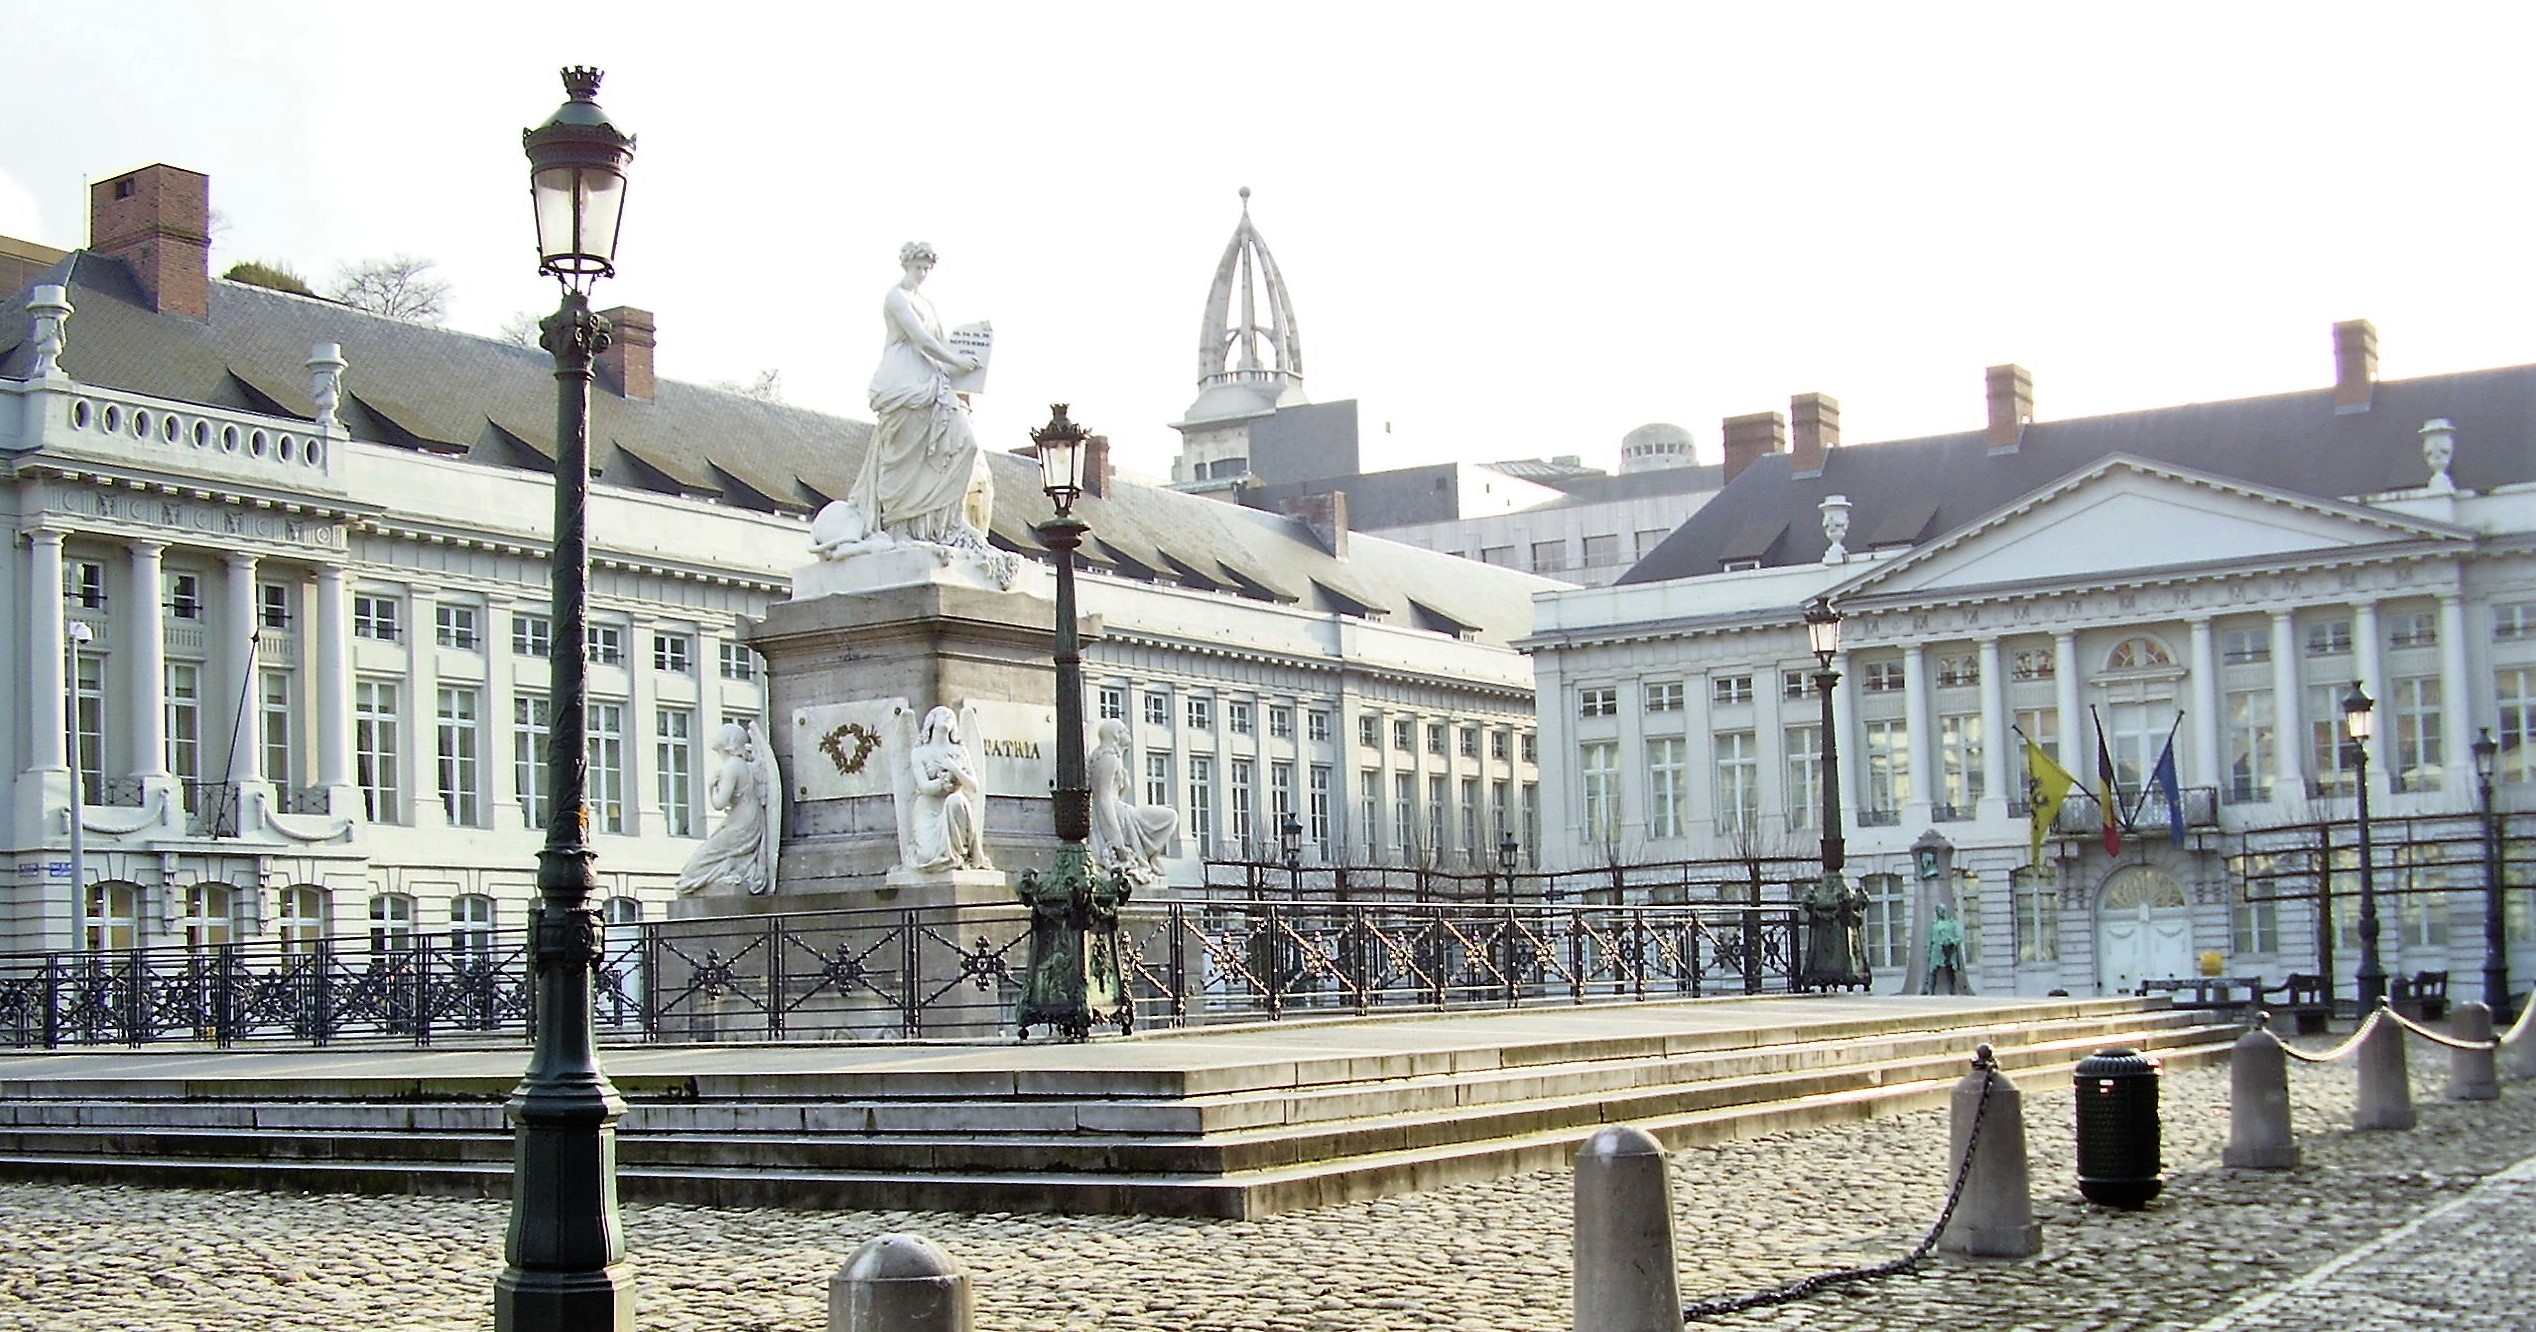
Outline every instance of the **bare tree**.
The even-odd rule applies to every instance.
[[[503,322],[498,331],[498,336],[503,340],[514,345],[530,348],[542,347],[541,315],[530,310],[515,313]]]
[[[417,323],[437,323],[444,317],[451,283],[432,275],[433,261],[401,254],[385,259],[371,259],[342,267],[330,292],[331,297],[352,307],[391,318]]]

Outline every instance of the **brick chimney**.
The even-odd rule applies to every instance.
[[[1787,421],[1781,413],[1774,411],[1726,418],[1724,422],[1723,481],[1728,484],[1763,455],[1786,451]]]
[[[2372,406],[2374,386],[2377,378],[2377,337],[2373,324],[2364,319],[2338,322],[2333,327],[2336,373],[2333,404],[2336,415],[2368,412]]]
[[[210,307],[208,176],[161,163],[91,184],[90,252],[123,262],[133,274],[152,310],[207,321]]]
[[[1286,501],[1282,507],[1286,513],[1304,522],[1324,548],[1335,558],[1345,560],[1348,554],[1348,512],[1346,492],[1339,490],[1298,495]]]
[[[1836,399],[1822,393],[1804,393],[1791,398],[1790,414],[1793,436],[1791,467],[1793,474],[1800,476],[1820,475],[1829,451],[1838,447],[1840,435],[1840,409]]]
[[[624,399],[650,401],[655,397],[654,351],[656,344],[656,321],[651,311],[621,306],[599,312],[612,328],[612,341],[598,359],[598,368]]]
[[[2006,364],[1989,367],[1986,372],[1987,418],[1985,435],[1988,448],[1993,452],[2014,450],[2020,444],[2025,427],[2035,416],[2032,376],[2022,365]]]

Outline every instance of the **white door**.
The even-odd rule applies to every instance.
[[[2141,981],[2193,975],[2194,963],[2188,902],[2179,885],[2163,871],[2151,866],[2135,865],[2122,868],[2107,880],[2100,898],[2097,915],[2098,976],[2102,993],[2120,993],[2134,990]]]

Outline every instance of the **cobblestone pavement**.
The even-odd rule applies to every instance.
[[[2304,1165],[2298,1172],[2233,1172],[2217,1165],[2226,1132],[2225,1067],[2176,1071],[2164,1084],[2167,1191],[2144,1212],[2091,1209],[2074,1192],[2067,1078],[2023,1077],[2043,1255],[2015,1263],[1933,1258],[1910,1273],[1704,1324],[1731,1329],[2167,1329],[2177,1332],[2523,1327],[2532,1301],[2524,1238],[2536,1221],[2536,1165],[2503,1174],[2536,1156],[2536,1085],[2510,1085],[2499,1103],[2441,1103],[2446,1061],[2413,1047],[2420,1128],[2403,1134],[2346,1132],[2354,1085],[2348,1065],[2291,1070]],[[806,1332],[824,1327],[825,1280],[862,1240],[893,1229],[930,1235],[971,1266],[982,1329],[1224,1329],[1241,1332],[1395,1329],[1550,1332],[1568,1327],[1570,1174],[1549,1172],[1250,1222],[628,1207],[642,1327],[681,1332]],[[0,1329],[127,1329],[138,1332],[391,1327],[419,1332],[486,1328],[507,1208],[504,1203],[0,1184]],[[1906,1252],[1942,1201],[1943,1110],[1692,1148],[1675,1157],[1685,1296],[1732,1293]]]

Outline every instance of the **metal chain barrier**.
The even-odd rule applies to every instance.
[[[1933,1250],[1955,1213],[1974,1162],[1984,1120],[1997,1077],[1996,1057],[1980,1064],[1983,1080],[1965,1148],[1936,1221],[1908,1255],[1882,1263],[1810,1275],[1771,1289],[1736,1296],[1715,1298],[1687,1304],[1681,1313],[1686,1323],[1730,1313],[1768,1307],[1805,1298],[1832,1286],[1898,1274],[1916,1265]]]

